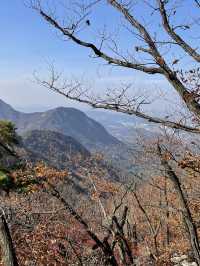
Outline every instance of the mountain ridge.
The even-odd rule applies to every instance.
[[[42,112],[26,113],[20,112],[16,110],[10,105],[1,100],[0,101],[0,119],[9,120],[16,124],[17,130],[20,135],[27,131],[38,130],[48,130],[58,132],[64,134],[64,135],[73,137],[75,139],[88,149],[94,149],[105,146],[120,144],[119,140],[111,135],[102,125],[93,119],[89,117],[83,112],[75,108],[69,107],[59,107]]]

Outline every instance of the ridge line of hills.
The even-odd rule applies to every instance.
[[[89,117],[83,112],[75,108],[61,107],[42,112],[29,113],[25,113],[17,111],[5,102],[0,99],[0,120],[8,120],[13,122],[16,126],[17,132],[21,137],[24,150],[24,156],[33,162],[43,161],[52,166],[60,169],[64,169],[73,164],[71,161],[77,155],[82,157],[84,162],[84,157],[90,157],[89,154],[99,153],[104,154],[102,158],[107,168],[111,167],[112,171],[121,173],[126,176],[135,171],[135,166],[133,162],[133,153],[137,152],[137,147],[133,147],[122,142],[108,132],[100,123]]]
[[[8,120],[12,121],[16,125],[18,133],[21,135],[28,131],[37,130],[47,130],[54,131],[73,138],[84,146],[89,150],[94,149],[100,149],[106,146],[113,145],[122,144],[118,139],[109,134],[107,130],[99,123],[93,119],[89,117],[83,112],[79,110],[74,108],[64,107],[60,107],[43,112],[25,113],[18,111],[13,108],[8,104],[1,100],[0,101],[0,120]]]

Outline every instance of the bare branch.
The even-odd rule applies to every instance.
[[[200,8],[200,1],[198,0],[194,0],[198,7]]]
[[[94,98],[93,100],[86,98],[81,98],[82,94],[84,94],[80,92],[77,96],[77,89],[81,86],[80,84],[76,84],[70,88],[67,92],[65,92],[65,88],[59,88],[52,82],[44,81],[40,81],[38,80],[39,83],[45,87],[71,100],[73,100],[78,101],[78,102],[87,104],[92,107],[98,109],[102,109],[111,110],[116,112],[123,113],[130,115],[135,115],[148,121],[151,122],[165,126],[171,128],[179,130],[182,130],[193,133],[200,133],[200,128],[196,128],[188,126],[183,124],[170,121],[160,118],[151,116],[140,111],[136,108],[137,109],[131,108],[127,108],[127,105],[122,105],[115,103],[110,103],[105,101],[96,101]]]
[[[137,29],[140,34],[140,35],[148,45],[151,52],[150,54],[152,55],[156,62],[162,70],[163,74],[169,82],[179,94],[189,110],[194,113],[197,117],[200,117],[200,106],[199,104],[194,97],[187,89],[178,78],[176,74],[167,64],[165,60],[158,50],[156,46],[156,42],[154,41],[149,33],[145,27],[137,20],[132,16],[127,8],[122,4],[115,0],[108,0],[109,3],[121,13],[122,13],[127,21],[136,29]],[[146,48],[144,52],[147,52]]]
[[[166,10],[165,5],[165,1],[161,0],[157,0],[159,6],[159,10],[160,12],[163,24],[163,26],[166,31],[173,40],[188,54],[195,60],[198,62],[200,62],[200,54],[181,38],[175,31],[175,30],[170,24]]]
[[[188,109],[198,117],[200,118],[200,106],[198,102],[194,96],[184,85],[179,79],[174,70],[170,68],[166,62],[164,57],[160,53],[156,45],[156,42],[147,30],[144,25],[143,25],[131,15],[125,4],[121,4],[117,1],[113,0],[109,0],[108,3],[124,15],[125,19],[130,23],[133,28],[137,30],[139,35],[144,41],[148,46],[148,50],[147,48],[139,47],[138,50],[142,51],[149,54],[153,59],[155,61],[150,63],[149,67],[147,63],[136,62],[128,60],[122,56],[118,57],[114,57],[109,55],[102,51],[101,44],[99,49],[94,43],[84,41],[75,35],[75,30],[72,30],[68,27],[62,27],[56,19],[49,15],[42,9],[40,5],[35,8],[45,20],[58,30],[65,36],[80,46],[88,48],[94,52],[95,56],[104,59],[107,63],[115,66],[119,66],[140,71],[150,74],[162,74],[174,88],[180,96],[185,103]],[[157,64],[157,67],[152,66],[153,64]],[[195,55],[194,51],[193,49],[192,54]],[[157,119],[156,123],[160,123]],[[175,124],[173,128],[177,128]],[[145,115],[140,116],[145,118]],[[164,124],[169,124],[168,121]],[[148,116],[146,118],[148,121]]]
[[[92,232],[87,223],[83,219],[73,208],[62,196],[58,190],[51,184],[49,183],[50,186],[52,190],[51,189],[51,194],[61,201],[65,207],[66,209],[79,224],[82,225],[85,230],[90,237],[96,244],[104,253],[110,263],[110,265],[117,266],[118,264],[111,249],[100,240],[97,235],[93,232]]]
[[[171,166],[168,161],[165,157],[163,153],[163,147],[158,143],[157,147],[157,151],[160,158],[161,164],[165,170],[165,176],[169,178],[172,181],[175,188],[178,196],[179,196],[180,203],[183,210],[182,214],[183,214],[184,221],[189,235],[189,240],[195,257],[198,262],[199,265],[200,263],[200,250],[198,238],[197,229],[191,212],[187,201],[186,196],[182,187],[182,185],[179,178],[176,173]],[[165,150],[167,150],[165,146]]]
[[[94,52],[96,56],[101,58],[108,62],[110,64],[116,65],[124,67],[142,71],[149,74],[162,74],[163,72],[161,68],[151,67],[146,67],[145,64],[141,64],[139,63],[135,64],[131,62],[127,61],[123,61],[119,59],[111,57],[103,52],[92,43],[87,42],[83,41],[74,35],[74,33],[69,31],[67,28],[63,28],[57,21],[48,15],[42,10],[38,10],[43,18],[61,32],[63,35],[68,37],[77,44],[84,47],[89,48]]]

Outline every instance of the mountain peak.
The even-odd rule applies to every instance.
[[[9,105],[0,100],[0,119],[8,120],[13,121],[18,129],[18,133],[22,134],[27,131],[36,130],[48,130],[58,132],[67,136],[71,136],[79,142],[84,146],[89,149],[103,148],[105,146],[116,144],[120,143],[116,138],[109,134],[105,128],[101,124],[90,118],[83,112],[77,109],[69,107],[59,107],[44,112],[30,113],[24,113],[16,111]]]
[[[78,109],[71,107],[64,107],[60,106],[62,107],[57,107],[46,112],[49,112],[60,113],[67,113],[69,116],[69,114],[74,115],[84,116],[87,117],[87,115],[82,111]]]

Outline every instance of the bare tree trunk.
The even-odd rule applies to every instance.
[[[170,236],[169,221],[169,205],[167,193],[167,178],[165,178],[164,194],[166,210],[166,243],[167,247],[169,246],[170,242]]]
[[[153,239],[155,256],[157,257],[159,254],[159,250],[157,241],[157,237],[159,232],[160,225],[160,221],[155,228],[153,225],[154,224],[152,224],[148,214],[145,209],[142,205],[135,191],[133,191],[133,194],[137,202],[139,209],[141,210],[145,217],[151,233]]]
[[[49,185],[51,188],[52,189],[51,194],[53,196],[60,200],[63,204],[65,208],[80,225],[82,225],[85,230],[89,236],[96,244],[97,245],[94,245],[93,249],[100,248],[104,254],[106,261],[107,264],[105,265],[118,266],[118,263],[114,253],[111,247],[107,241],[106,240],[102,242],[95,233],[90,230],[89,226],[86,221],[83,220],[83,219],[73,208],[62,196],[58,190],[51,184],[49,182]]]
[[[4,266],[18,266],[17,258],[15,252],[15,250],[13,246],[12,240],[8,226],[5,218],[3,214],[3,212],[0,216],[0,245],[2,258],[2,262]]]
[[[190,244],[192,249],[193,255],[198,265],[200,266],[200,247],[198,239],[197,229],[191,213],[183,190],[181,186],[181,183],[178,177],[168,162],[162,155],[161,147],[158,144],[158,152],[160,156],[161,159],[161,163],[165,170],[167,175],[173,183],[177,193],[179,197],[180,203],[183,210],[183,216],[186,227],[189,237]]]
[[[182,206],[184,210],[183,213],[183,217],[187,230],[189,237],[189,239],[193,253],[194,257],[195,258],[198,265],[200,265],[200,249],[198,237],[197,230],[196,226],[193,220],[192,215],[189,208],[180,185],[180,183],[177,183],[177,187],[179,190],[179,194],[178,192],[181,202]]]

